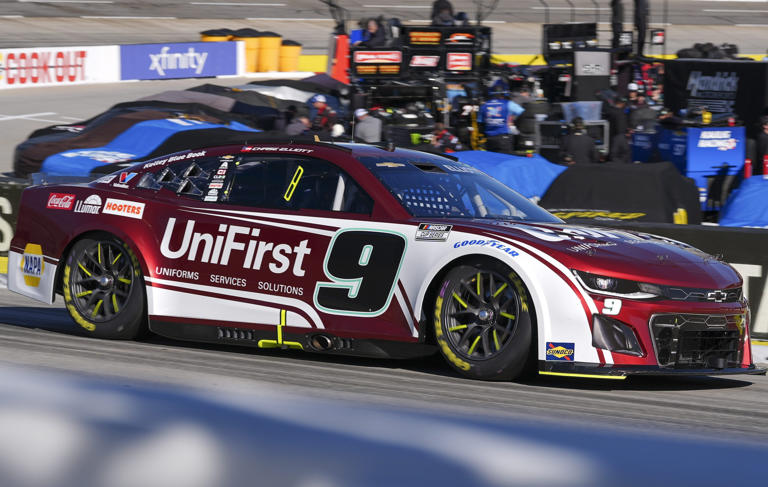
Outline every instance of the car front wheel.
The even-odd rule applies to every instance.
[[[466,377],[485,380],[510,380],[519,376],[524,370],[528,362],[533,332],[532,317],[533,309],[530,297],[524,285],[517,274],[502,263],[495,261],[481,261],[473,265],[461,265],[449,271],[441,284],[434,308],[434,324],[436,340],[442,353],[451,366]]]

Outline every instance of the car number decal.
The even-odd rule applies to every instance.
[[[335,235],[326,254],[324,265],[325,274],[333,282],[317,282],[314,295],[314,305],[320,310],[333,314],[364,316],[376,316],[384,313],[390,304],[401,268],[407,245],[407,239],[404,234],[382,230],[360,229],[347,229],[339,232]]]

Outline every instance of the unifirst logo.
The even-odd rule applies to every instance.
[[[187,69],[194,69],[196,74],[201,74],[208,56],[208,52],[196,52],[194,48],[190,47],[186,53],[169,53],[170,47],[165,45],[161,49],[159,54],[149,54],[150,63],[149,71],[155,71],[161,76],[165,76],[166,70]]]
[[[175,249],[171,249],[173,239],[178,242],[180,238],[174,238],[176,218],[169,218],[163,236],[160,248],[162,255],[170,259],[177,259],[185,257],[189,261],[206,263],[224,266],[230,265],[230,258],[234,256],[242,264],[242,268],[257,270],[267,267],[271,273],[281,274],[290,269],[294,276],[301,277],[305,275],[303,264],[304,257],[312,252],[306,239],[294,246],[287,244],[255,239],[260,236],[261,229],[235,225],[218,224],[218,234],[195,232],[196,220],[187,220],[181,241]]]

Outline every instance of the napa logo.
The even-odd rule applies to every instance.
[[[546,351],[546,361],[573,361],[575,346],[574,342],[547,342]]]
[[[31,287],[38,287],[45,267],[41,246],[38,244],[34,244],[28,243],[25,247],[20,265],[25,284]]]

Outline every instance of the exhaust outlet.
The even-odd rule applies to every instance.
[[[327,351],[335,348],[333,338],[327,335],[319,334],[312,336],[310,343],[312,347],[319,351]]]

